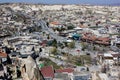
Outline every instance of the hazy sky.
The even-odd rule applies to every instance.
[[[120,3],[120,0],[0,0],[1,3],[8,2],[20,2],[33,3],[41,3],[54,4],[109,4]]]

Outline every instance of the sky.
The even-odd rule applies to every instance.
[[[0,0],[0,3],[12,2],[10,3],[15,2],[15,3],[17,2],[21,2],[24,3],[22,2],[29,3],[38,3],[51,4],[115,4],[120,3],[120,0]]]

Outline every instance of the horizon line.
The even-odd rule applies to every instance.
[[[26,4],[30,5],[28,4],[41,5],[82,5],[95,6],[120,6],[120,3],[106,4],[98,4],[90,3],[92,4],[84,3],[75,3],[71,4],[67,3],[39,3],[25,2],[0,2],[0,4]]]

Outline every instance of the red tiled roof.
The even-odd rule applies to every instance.
[[[91,36],[87,39],[94,41],[97,39],[96,36]]]
[[[74,72],[74,69],[70,68],[66,68],[68,69],[59,69],[54,72],[59,73],[65,72],[70,73]]]
[[[43,77],[47,77],[52,78],[54,77],[54,71],[52,66],[48,66],[41,68],[41,72],[43,76]]]
[[[7,56],[7,54],[1,51],[3,50],[0,50],[0,51],[0,57],[6,58]]]
[[[87,34],[89,33],[85,33],[82,38],[85,39],[93,41],[94,41],[98,38],[96,36],[91,34],[92,33]]]
[[[85,36],[81,37],[84,39],[89,39]]]
[[[107,45],[111,43],[108,42],[110,41],[109,37],[100,37],[98,38],[94,35],[92,35],[84,34],[82,38],[82,39],[92,41],[94,41],[99,44],[103,44]]]
[[[7,56],[7,54],[3,52],[0,52],[0,57],[2,57],[6,58]]]
[[[58,25],[60,23],[58,22],[51,22],[50,24]]]
[[[99,37],[98,40],[102,41],[106,41],[104,42],[111,40],[107,37]]]

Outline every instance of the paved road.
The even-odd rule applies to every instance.
[[[45,21],[41,20],[39,22],[39,26],[40,24],[42,28],[42,32],[43,31],[47,33],[51,35],[50,36],[57,40],[57,42],[62,42],[60,43],[67,41],[67,38],[63,37],[60,36],[55,33],[52,29],[47,26]],[[75,45],[76,49],[74,50],[81,50],[81,45],[80,47],[79,41],[75,41]]]
[[[59,42],[63,42],[67,40],[67,38],[62,38],[64,37],[59,36],[55,33],[54,32],[51,28],[47,28],[49,27],[47,26],[45,21],[41,20],[39,22],[42,28],[42,32],[43,31],[47,33],[51,35],[50,36],[57,40]]]

